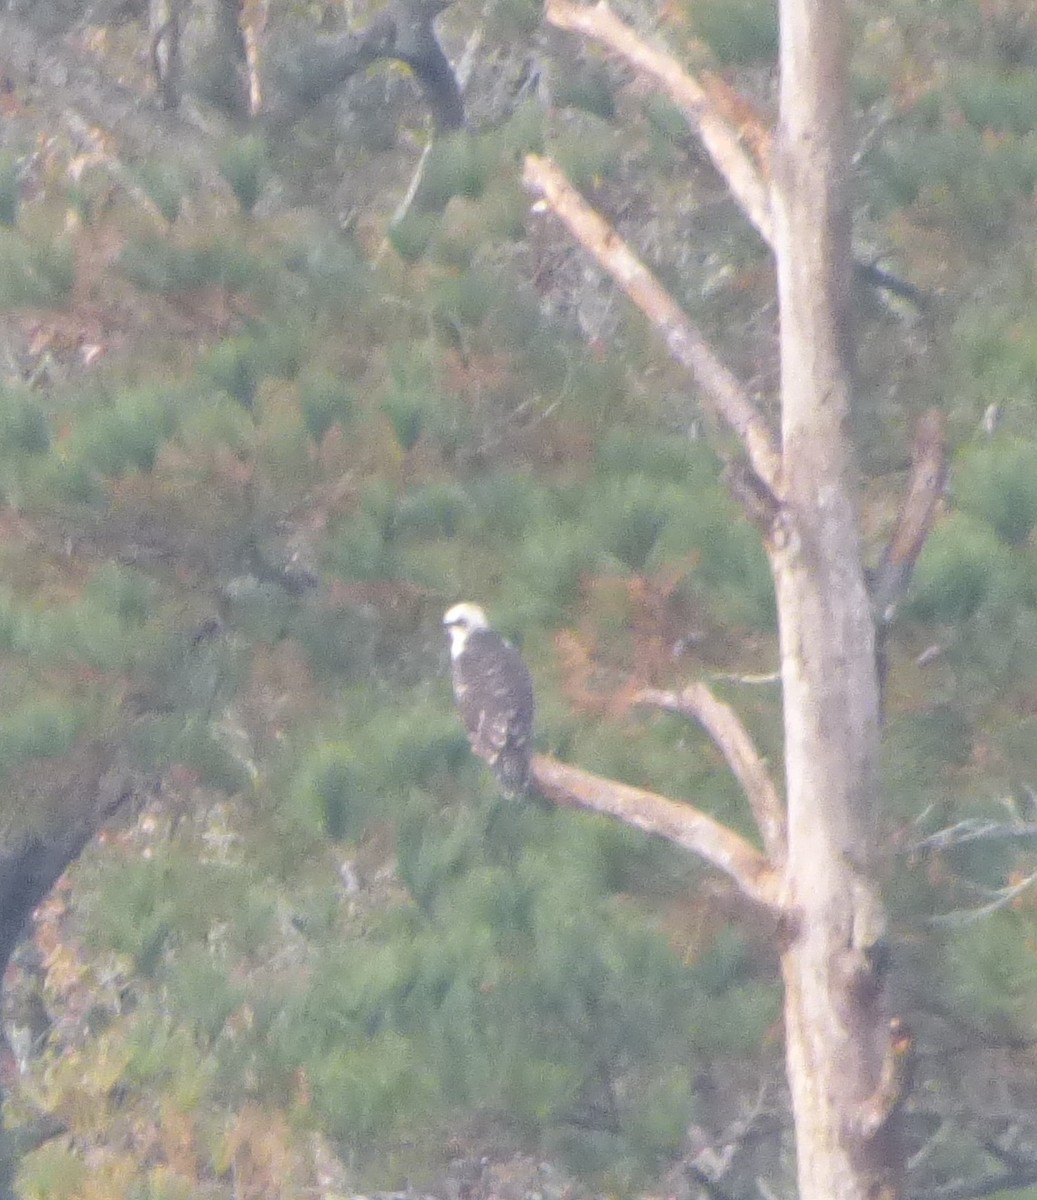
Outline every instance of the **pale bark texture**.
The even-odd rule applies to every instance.
[[[889,1022],[883,1010],[883,911],[870,876],[877,794],[879,706],[874,627],[859,543],[848,431],[852,379],[851,260],[845,108],[844,12],[841,3],[782,0],[780,118],[775,148],[773,209],[781,328],[783,515],[769,546],[776,585],[782,662],[789,853],[786,879],[788,900],[798,914],[797,929],[783,955],[788,1075],[795,1117],[800,1195],[806,1200],[862,1200],[892,1191],[896,1172],[883,1141],[887,1114],[871,1117],[890,1047]]]
[[[696,684],[674,693],[643,692],[640,700],[684,713],[709,731],[744,788],[765,846],[762,855],[696,810],[540,758],[533,777],[545,797],[607,813],[705,857],[776,918],[785,986],[787,1072],[794,1109],[800,1200],[875,1200],[898,1195],[901,1177],[893,1127],[908,1084],[911,1038],[885,1007],[885,912],[874,881],[880,709],[875,603],[866,586],[859,535],[850,418],[853,381],[852,279],[846,109],[845,12],[837,1],[782,0],[780,118],[772,153],[773,184],[769,205],[781,317],[781,444],[746,391],[617,232],[581,199],[555,165],[530,155],[524,180],[652,322],[670,354],[696,379],[705,407],[738,436],[743,470],[728,473],[751,520],[762,529],[774,576],[779,623],[784,714],[785,794],[782,812],[778,787],[735,714]],[[897,563],[884,609],[901,594],[936,510],[944,461],[942,425],[928,416],[920,435],[914,484],[889,559]],[[548,7],[548,19],[567,28],[600,27],[608,10],[558,3]],[[715,166],[727,177],[729,159],[714,155]],[[735,178],[729,178],[733,196],[745,206]]]

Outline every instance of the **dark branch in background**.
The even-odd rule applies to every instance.
[[[6,1132],[6,1147],[12,1162],[16,1162],[28,1154],[38,1149],[47,1142],[66,1133],[68,1129],[66,1122],[60,1118],[50,1113],[40,1113],[30,1120]]]
[[[275,132],[299,119],[359,71],[381,58],[404,62],[414,71],[438,130],[457,130],[464,125],[463,104],[456,77],[439,43],[433,24],[435,17],[448,6],[450,0],[396,0],[363,31],[316,38],[294,51],[290,58],[280,63],[271,93],[279,97],[261,117],[263,125]]]
[[[921,289],[873,263],[865,262],[858,259],[854,264],[854,272],[858,281],[891,294],[910,303],[921,313],[927,313],[932,304],[932,298]]]
[[[439,130],[455,130],[463,127],[465,119],[461,93],[453,70],[440,45],[433,26],[433,19],[450,4],[451,0],[397,0],[390,10],[395,17],[396,35],[390,56],[410,66],[418,80]]]
[[[122,753],[110,742],[98,741],[74,749],[61,764],[32,766],[35,783],[26,782],[26,805],[37,803],[40,811],[54,810],[60,796],[60,819],[43,823],[39,830],[0,834],[0,978],[25,931],[33,912],[68,866],[75,861],[94,835],[133,796],[132,775],[122,764]],[[0,1123],[0,1200],[13,1200],[13,1174],[20,1156],[38,1138],[39,1145],[60,1131],[46,1123],[32,1123],[23,1131],[5,1132]]]
[[[0,10],[0,69],[10,76],[32,82],[35,103],[57,123],[67,124],[71,114],[84,131],[109,130],[116,132],[125,156],[154,154],[156,144],[164,145],[183,166],[202,177],[216,177],[217,167],[211,132],[197,128],[187,110],[164,111],[156,104],[143,103],[140,93],[113,80],[96,61],[80,53],[60,39],[41,39],[29,23]],[[462,127],[464,118],[460,89],[432,28],[435,17],[446,7],[444,0],[398,0],[361,32],[314,38],[270,58],[278,62],[264,82],[264,92],[271,100],[257,120],[272,134],[281,133],[354,75],[381,57],[406,62],[413,70],[439,129]]]
[[[0,975],[23,934],[28,918],[70,863],[74,861],[102,824],[130,798],[129,773],[118,769],[118,751],[108,743],[96,743],[69,754],[70,770],[59,779],[57,786],[62,796],[62,821],[60,826],[0,838]]]

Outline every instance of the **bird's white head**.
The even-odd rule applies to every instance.
[[[479,605],[468,602],[461,602],[450,607],[443,616],[443,625],[447,629],[450,639],[451,657],[456,659],[462,652],[469,635],[474,631],[489,628],[489,623],[485,612]]]

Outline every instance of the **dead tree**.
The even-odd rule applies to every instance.
[[[876,600],[882,629],[903,591],[936,511],[943,475],[942,420],[930,413],[920,429],[913,482],[880,576],[881,596],[869,595],[859,532],[849,420],[853,374],[852,286],[843,5],[782,0],[780,116],[776,132],[732,124],[717,94],[621,23],[602,1],[592,7],[548,0],[547,20],[596,39],[667,90],[680,106],[750,222],[774,253],[781,320],[781,428],[772,429],[750,395],[615,229],[588,207],[553,163],[533,156],[526,161],[525,184],[615,279],[655,326],[669,354],[693,376],[704,406],[736,435],[743,455],[737,491],[749,517],[762,532],[773,575],[778,611],[784,722],[784,797],[736,715],[699,683],[675,692],[645,692],[641,700],[685,715],[706,728],[744,789],[760,832],[762,851],[694,807],[594,776],[545,757],[534,761],[534,781],[549,800],[591,808],[672,841],[724,871],[775,920],[784,977],[787,1074],[793,1104],[800,1194],[803,1200],[864,1200],[898,1195],[902,1178],[894,1124],[906,1091],[911,1038],[886,1002],[885,914],[875,879],[880,701]]]

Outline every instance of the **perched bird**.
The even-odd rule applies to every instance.
[[[490,627],[484,610],[475,603],[461,602],[448,609],[442,621],[449,634],[454,696],[473,751],[491,766],[504,796],[510,798],[521,796],[528,789],[534,709],[533,684],[528,670],[518,651],[505,639]]]

